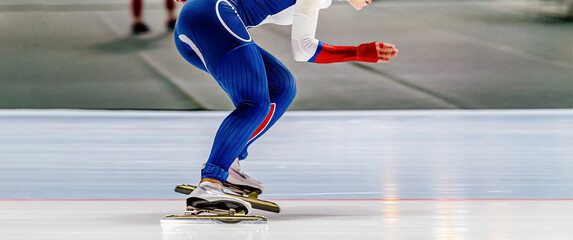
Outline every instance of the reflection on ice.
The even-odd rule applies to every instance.
[[[162,223],[161,226],[163,230],[163,240],[191,240],[189,239],[197,240],[228,239],[257,240],[263,240],[267,239],[269,226],[265,224],[206,224]]]

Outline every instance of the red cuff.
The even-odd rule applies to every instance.
[[[322,43],[322,47],[314,62],[317,63],[332,63],[339,62],[354,61],[357,56],[356,47],[350,46],[333,46],[326,44]]]
[[[376,41],[375,42],[362,44],[356,47],[352,46],[333,46],[326,44],[322,43],[320,51],[313,62],[317,63],[325,63],[344,62],[351,61],[372,62],[374,63],[378,61],[378,55],[376,47]]]

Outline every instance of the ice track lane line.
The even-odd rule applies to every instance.
[[[490,198],[469,198],[465,199],[431,198],[410,199],[406,198],[402,199],[273,199],[265,198],[264,200],[289,202],[310,201],[314,202],[319,201],[333,202],[340,201],[369,201],[392,202],[404,202],[427,201],[440,201],[451,202],[474,201],[573,201],[573,198]],[[0,199],[0,202],[147,202],[170,201],[175,202],[180,201],[184,201],[184,199]]]

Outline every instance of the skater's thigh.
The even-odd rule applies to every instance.
[[[259,50],[262,56],[264,63],[267,77],[268,81],[269,91],[272,97],[277,94],[283,94],[290,93],[294,94],[296,91],[296,84],[295,79],[291,72],[287,68],[284,64],[271,54],[265,50],[259,47]]]
[[[223,0],[191,0],[186,3],[182,9],[176,24],[176,33],[175,40],[188,46],[200,56],[204,63],[208,72],[216,78],[218,64],[226,53],[240,46],[252,42],[251,37],[243,23],[235,10],[233,5],[227,1]]]

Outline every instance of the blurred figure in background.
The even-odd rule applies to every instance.
[[[142,15],[143,4],[143,0],[132,0],[132,5],[131,3],[133,19],[132,28],[132,34],[138,34],[145,33],[149,31],[149,27],[144,23]],[[175,8],[175,4],[173,0],[165,0],[165,7],[167,11],[167,16],[168,16],[167,20],[166,25],[169,30],[173,30],[175,25],[176,19]]]
[[[569,21],[573,20],[573,0],[538,0],[530,6],[534,13],[540,16],[548,17],[561,18],[564,20],[569,20]]]

